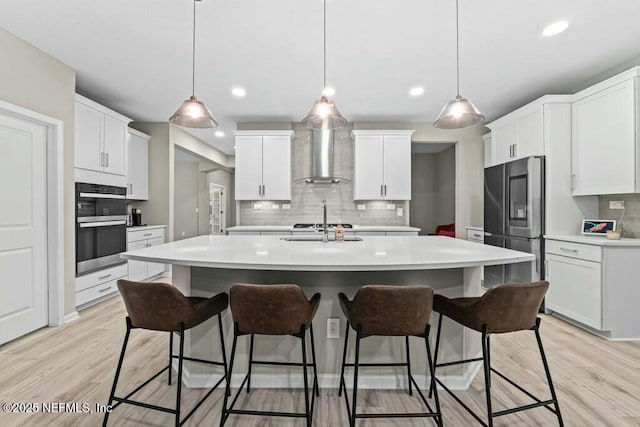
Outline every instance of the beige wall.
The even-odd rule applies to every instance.
[[[65,314],[75,311],[75,229],[74,220],[75,214],[74,203],[74,126],[75,104],[75,71],[57,60],[0,28],[0,49],[2,60],[0,76],[0,99],[5,101],[63,121],[64,125],[64,163],[63,167],[64,205],[64,287]]]
[[[200,197],[199,194],[201,187],[199,177],[205,175],[198,172],[198,161],[175,161],[174,179],[175,181],[174,187],[180,190],[174,192],[174,240],[179,240],[194,237],[199,234],[199,213],[195,210],[200,207],[199,201]]]
[[[456,178],[455,145],[439,153],[435,154],[435,158],[436,168],[435,167],[437,188],[436,189],[436,225],[443,224],[449,224],[455,221],[455,182]]]

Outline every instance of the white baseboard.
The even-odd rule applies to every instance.
[[[79,315],[77,311],[72,311],[74,312],[69,313],[64,316],[64,324],[67,324],[78,319],[79,319]]]
[[[285,375],[254,373],[251,377],[251,386],[255,388],[296,388],[300,389],[304,387],[304,381],[302,373]],[[407,389],[406,375],[372,375],[364,373],[359,373],[358,389]],[[437,377],[451,390],[467,390],[482,366],[480,362],[470,363],[471,367],[464,375],[445,375]],[[183,384],[190,388],[212,388],[220,379],[222,374],[191,374],[187,366],[183,364]],[[339,374],[319,374],[318,379],[319,387],[323,389],[338,389]],[[426,375],[414,375],[414,379],[423,390],[429,389],[430,377]],[[246,374],[232,374],[231,388],[239,388]],[[352,388],[353,384],[352,367],[345,373],[345,381],[348,389]],[[176,372],[178,363],[175,359],[172,366]],[[312,373],[310,369],[308,379],[312,382]]]

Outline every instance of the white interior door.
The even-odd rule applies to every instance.
[[[0,115],[0,200],[7,202],[0,212],[0,344],[16,338],[48,324],[48,298],[46,220],[46,127],[6,115]]]

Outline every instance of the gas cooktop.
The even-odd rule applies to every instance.
[[[324,225],[321,223],[298,223],[293,225],[293,227],[299,229],[313,228],[317,228],[321,229]],[[339,225],[335,223],[331,223],[327,224],[328,228],[335,228]],[[353,224],[340,224],[345,228],[353,228]]]

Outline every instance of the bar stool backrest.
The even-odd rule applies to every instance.
[[[351,310],[351,320],[354,327],[361,326],[362,336],[378,335],[385,336],[424,336],[430,321],[433,303],[433,289],[429,287],[391,285],[367,285],[358,290],[353,300]]]
[[[230,305],[234,322],[238,327],[239,333],[250,334],[277,335],[299,335],[303,329],[308,328],[316,312],[320,298],[320,294],[315,294],[310,302],[300,287],[293,284],[260,285],[244,284],[233,284],[230,289]]]
[[[543,299],[550,284],[546,281],[539,281],[528,284],[503,284],[490,288],[474,305],[473,309],[469,311],[476,318],[471,320],[478,326],[477,330],[481,330],[482,325],[486,325],[489,333],[504,333],[531,329],[536,323],[536,319]]]
[[[166,283],[154,282],[136,282],[120,279],[117,283],[133,327],[162,331],[179,331],[181,323],[188,322],[184,317],[189,315],[190,307],[187,298],[175,287]]]

